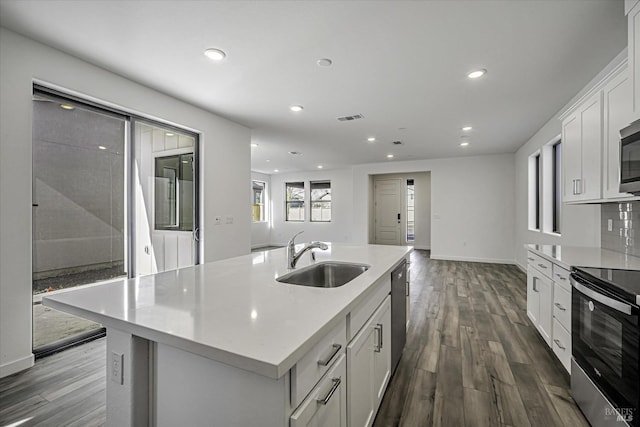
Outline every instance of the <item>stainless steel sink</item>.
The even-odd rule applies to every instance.
[[[329,288],[341,287],[369,269],[368,265],[353,263],[347,263],[331,261],[332,262],[323,262],[299,269],[286,274],[275,279],[279,282],[305,286]]]

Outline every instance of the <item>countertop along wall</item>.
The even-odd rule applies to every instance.
[[[194,106],[170,97],[64,53],[21,36],[0,27],[0,154],[0,378],[33,365],[32,344],[31,246],[32,224],[32,85],[35,80],[101,103],[180,126],[201,133],[201,200],[203,261],[211,261],[248,253],[250,246],[250,210],[245,195],[250,181],[250,130]],[[213,226],[215,215],[235,217],[233,224]]]

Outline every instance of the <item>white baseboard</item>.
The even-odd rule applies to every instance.
[[[455,256],[439,255],[431,253],[430,258],[436,260],[458,261],[473,262],[489,263],[500,264],[510,264],[517,265],[516,261],[512,259],[509,260],[505,259],[491,259],[483,258],[465,257]]]
[[[5,377],[29,368],[34,365],[34,356],[35,355],[31,354],[23,358],[1,365],[0,366],[0,379]]]

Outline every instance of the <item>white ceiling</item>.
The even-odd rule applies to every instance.
[[[315,169],[318,164],[331,169],[361,163],[514,152],[626,46],[626,24],[622,0],[392,1],[120,1],[0,0],[0,25],[252,128],[252,169],[268,173]],[[225,50],[228,56],[222,63],[212,63],[202,52],[211,46]],[[462,125],[472,125],[468,148],[459,147]],[[465,74],[476,67],[489,70],[484,78],[470,81]],[[365,119],[339,123],[336,117],[363,113]],[[319,58],[330,58],[334,64],[326,69],[315,65]],[[294,103],[304,105],[304,111],[295,114],[287,108]],[[302,156],[289,156],[288,151],[302,151]],[[365,141],[370,135],[378,138],[374,144]],[[394,160],[386,160],[387,153],[395,154]],[[394,139],[404,143],[393,147]]]

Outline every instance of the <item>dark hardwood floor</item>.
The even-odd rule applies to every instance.
[[[390,426],[545,426],[589,426],[569,394],[569,378],[561,364],[553,355],[526,316],[526,276],[517,266],[431,260],[425,250],[412,253],[411,276],[411,314],[406,346],[398,368],[387,390],[374,423],[375,427]]]
[[[379,426],[561,426],[589,426],[569,395],[569,383],[561,365],[552,355],[526,316],[526,277],[516,266],[430,260],[427,251],[415,251],[412,256],[411,273],[411,318],[406,347],[398,368],[386,393],[374,425]],[[38,360],[33,368],[0,380],[0,426],[99,426],[105,423],[105,340],[99,340]]]

